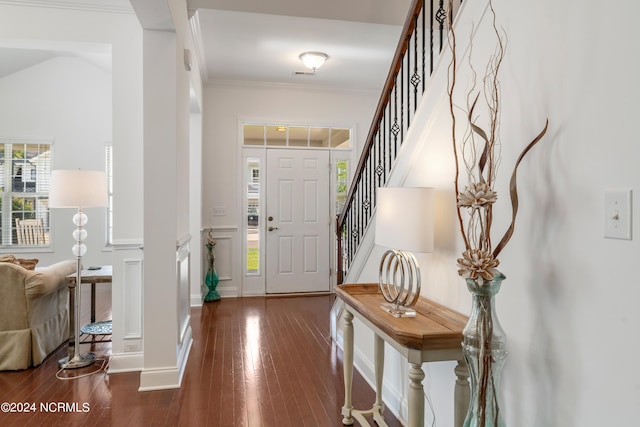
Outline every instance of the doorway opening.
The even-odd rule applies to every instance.
[[[335,282],[335,217],[341,210],[349,183],[352,160],[352,129],[345,127],[326,127],[253,124],[242,125],[243,132],[242,161],[243,210],[245,217],[241,231],[242,235],[243,296],[271,293],[328,292]]]

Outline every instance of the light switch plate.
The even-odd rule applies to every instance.
[[[606,190],[604,197],[605,212],[604,213],[605,218],[604,229],[604,238],[632,240],[632,223],[631,219],[632,209],[632,190]]]

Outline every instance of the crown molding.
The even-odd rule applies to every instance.
[[[110,13],[125,13],[130,14],[134,13],[132,6],[128,0],[0,0],[0,5],[5,5],[27,7],[39,7],[61,9],[79,10],[84,11]]]
[[[299,83],[259,81],[215,79],[207,81],[203,83],[203,87],[208,88],[248,88],[255,87],[264,88],[287,89],[313,91],[326,93],[331,92],[348,93],[379,96],[381,89],[357,88],[345,88],[340,86],[324,85],[318,85]]]
[[[208,82],[208,73],[205,64],[205,54],[204,49],[202,44],[200,24],[199,16],[196,12],[189,20],[189,23],[194,44],[195,52],[198,62],[202,82]]]

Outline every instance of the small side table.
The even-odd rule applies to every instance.
[[[108,265],[97,268],[83,269],[81,273],[81,284],[91,284],[91,299],[90,324],[81,327],[80,331],[84,334],[95,336],[104,336],[111,335],[112,331],[112,324],[111,320],[102,321],[96,322],[96,283],[112,283],[112,266]],[[96,340],[95,338],[92,340],[85,340],[81,343],[85,343],[108,342],[112,340],[108,339],[104,339]],[[74,285],[76,279],[75,272],[74,274],[67,276],[67,280]]]

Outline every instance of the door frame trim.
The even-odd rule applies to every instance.
[[[329,202],[332,208],[336,198],[336,160],[348,160],[350,164],[348,171],[348,186],[351,182],[355,165],[357,147],[354,147],[356,139],[356,126],[337,125],[332,127],[350,128],[351,134],[351,148],[345,149],[309,147],[291,147],[243,146],[243,124],[260,124],[253,122],[239,122],[238,127],[239,142],[238,147],[238,195],[237,206],[241,216],[238,229],[240,242],[237,253],[240,267],[240,282],[239,296],[262,296],[267,295],[266,291],[265,256],[266,247],[264,237],[260,241],[259,262],[261,267],[258,274],[247,274],[246,267],[248,246],[247,241],[247,224],[246,220],[247,204],[246,189],[248,184],[245,170],[247,158],[259,158],[261,163],[261,168],[266,167],[266,150],[285,150],[292,149],[325,150],[330,152],[330,160],[331,164]],[[335,259],[336,239],[331,238],[329,244],[330,250],[329,259],[331,271],[331,290],[336,282]],[[263,171],[260,175],[259,213],[263,215],[265,206],[264,191],[266,184],[263,180],[266,175]],[[331,236],[335,235],[335,221],[331,221],[330,228]],[[265,219],[260,217],[259,227],[263,229],[265,225]]]

